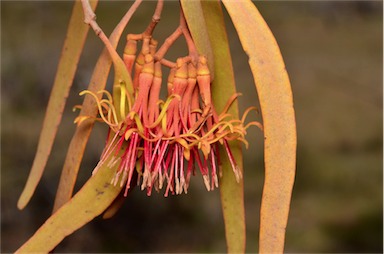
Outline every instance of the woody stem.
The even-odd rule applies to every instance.
[[[143,33],[143,36],[147,36],[152,35],[153,31],[157,24],[160,20],[163,7],[164,1],[165,0],[158,0],[156,8],[154,13],[152,17],[152,21],[151,22]]]
[[[117,58],[119,58],[119,57],[115,49],[112,45],[108,38],[97,23],[96,20],[96,15],[93,11],[90,5],[89,0],[81,0],[82,5],[84,14],[84,23],[88,25],[93,29],[95,33],[102,41],[111,55]],[[135,12],[142,1],[143,0],[136,0],[129,10],[125,16],[129,18]]]
[[[168,50],[172,45],[178,38],[182,34],[182,30],[180,26],[178,27],[177,27],[175,31],[167,38],[159,49],[156,53],[154,57],[156,61],[158,61],[162,59]]]

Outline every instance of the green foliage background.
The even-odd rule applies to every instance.
[[[290,77],[294,96],[298,133],[298,150],[297,173],[286,240],[286,252],[382,252],[383,198],[383,82],[382,78],[383,60],[383,31],[382,2],[375,1],[355,2],[263,2],[255,2],[279,43]],[[1,252],[12,252],[28,239],[50,214],[65,154],[74,130],[73,119],[78,115],[70,110],[82,101],[78,93],[86,88],[95,62],[102,48],[102,44],[91,31],[69,99],[53,152],[42,180],[30,204],[22,211],[17,211],[16,204],[31,167],[46,106],[61,50],[72,6],[70,2],[46,2],[1,2],[1,245]],[[218,190],[207,193],[198,173],[192,180],[192,185],[188,195],[164,198],[155,192],[149,199],[144,192],[133,191],[118,214],[110,220],[97,219],[68,238],[57,248],[57,252],[221,252],[226,250],[221,210]],[[263,179],[262,135],[256,128],[249,132],[250,151],[245,151],[245,197],[247,224],[247,252],[257,252],[260,201]],[[255,90],[246,57],[242,50],[233,27],[228,22],[230,43],[238,88],[244,94],[240,99],[241,110],[258,103],[255,99]],[[81,169],[79,187],[86,181],[97,162],[105,139],[106,129],[98,126],[92,134]],[[125,1],[109,3],[103,0],[98,7],[98,21],[108,35],[129,6]],[[162,19],[154,34],[161,43],[178,24],[177,2],[166,2]],[[130,33],[140,33],[148,24],[155,2],[144,2],[128,27]],[[167,58],[174,60],[181,52],[186,53],[184,43],[180,40]],[[260,151],[256,157],[251,155],[256,150]]]

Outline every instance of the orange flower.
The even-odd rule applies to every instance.
[[[206,187],[208,191],[218,187],[220,168],[219,146],[223,146],[227,154],[237,181],[241,180],[242,176],[231,151],[227,141],[234,140],[242,141],[247,147],[245,136],[247,128],[252,125],[261,126],[257,121],[245,125],[245,119],[248,113],[256,108],[248,108],[241,120],[233,118],[227,111],[239,94],[232,95],[221,114],[217,113],[212,103],[211,92],[211,78],[206,58],[202,56],[195,58],[190,56],[179,58],[170,70],[167,84],[168,96],[166,102],[159,100],[162,78],[161,64],[162,59],[155,59],[157,42],[150,37],[138,38],[143,40],[142,50],[135,59],[137,43],[132,36],[128,35],[128,39],[124,54],[124,60],[127,70],[131,73],[135,64],[133,84],[135,97],[133,103],[127,87],[121,86],[114,87],[113,96],[107,91],[100,91],[106,98],[99,99],[95,94],[89,91],[84,91],[79,94],[90,94],[96,99],[99,110],[99,120],[109,125],[110,129],[107,139],[107,144],[93,173],[97,172],[99,166],[104,164],[109,156],[113,154],[113,159],[108,162],[110,167],[119,163],[118,169],[111,183],[115,185],[125,186],[125,196],[133,185],[141,185],[141,189],[146,189],[149,196],[154,186],[157,191],[165,186],[165,195],[187,193],[191,176],[195,175],[196,167],[200,170]],[[79,124],[89,117],[81,116],[74,121]],[[132,183],[133,179],[137,179],[137,183]]]

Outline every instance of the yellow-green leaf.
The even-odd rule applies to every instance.
[[[213,58],[214,58],[210,42],[202,9],[200,1],[180,0],[184,15],[194,42],[199,54],[203,55],[207,58],[208,62],[208,66],[210,71],[211,76],[211,80],[214,79],[214,69],[213,65],[214,61]]]
[[[78,125],[72,138],[69,146],[62,172],[55,200],[53,212],[55,211],[70,199],[72,195],[74,186],[76,181],[79,169],[87,142],[94,124],[94,121],[85,121]],[[110,55],[106,47],[101,54],[97,62],[88,87],[88,90],[96,93],[101,90],[105,89],[106,83],[112,62]],[[122,34],[133,13],[132,11],[128,11],[110,35],[109,39],[112,46],[116,48]],[[79,116],[85,116],[96,117],[98,110],[96,103],[93,97],[86,95]],[[130,10],[137,8],[142,1],[136,1],[131,6]],[[98,94],[99,98],[102,96]]]
[[[114,200],[119,194],[122,188],[123,187],[111,185],[110,182],[116,171],[116,169],[119,165],[118,163],[112,168],[107,167],[109,160],[102,165],[96,174],[90,178],[76,195],[49,218],[45,222],[26,243],[17,250],[16,253],[48,253],[53,249],[66,237],[102,213]]]
[[[228,43],[221,7],[219,2],[209,1],[181,1],[186,20],[197,48],[201,54],[212,55],[212,59],[209,59],[211,69],[215,74],[212,84],[212,97],[215,108],[218,112],[222,111],[228,100],[232,95],[236,93],[234,77],[231,58]],[[245,230],[245,217],[244,204],[243,181],[237,184],[231,165],[224,148],[220,147],[220,156],[223,175],[220,179],[220,187],[222,207],[226,233],[227,247],[229,253],[244,253],[246,237]],[[241,171],[243,167],[241,145],[237,142],[230,142],[230,148]],[[237,102],[235,102],[228,112],[235,118],[239,118]]]
[[[222,10],[219,1],[202,1],[201,3],[214,58],[214,62],[215,78],[212,84],[212,94],[215,107],[218,112],[222,111],[228,100],[236,91],[235,82],[230,52]],[[222,164],[223,175],[220,180],[220,184],[221,200],[226,232],[227,249],[229,253],[244,253],[246,241],[243,179],[238,184],[232,171],[231,164],[224,149],[220,147],[220,156]],[[239,168],[242,170],[243,166],[243,162],[241,146],[238,142],[231,142],[230,147]],[[229,111],[235,119],[239,117],[237,101],[235,101]]]
[[[26,206],[33,194],[40,180],[52,148],[59,124],[60,124],[67,97],[76,71],[78,62],[80,57],[89,28],[83,22],[83,13],[80,1],[76,1],[74,6],[62,52],[50,98],[48,104],[35,158],[25,187],[18,201],[18,208],[22,209]],[[92,1],[91,4],[92,8],[95,9],[98,1]]]
[[[124,119],[128,111],[123,114],[120,110],[120,105],[125,105],[124,107],[128,109],[131,107],[125,99],[125,96],[121,96],[121,90],[120,86],[124,86],[127,90],[128,95],[132,101],[134,97],[134,91],[131,77],[123,61],[118,54],[107,47],[111,56],[114,67],[115,74],[114,77],[113,93],[114,105],[116,109],[116,114],[119,121]],[[122,98],[125,101],[122,104]]]
[[[236,1],[222,0],[238,33],[242,45],[249,58],[249,62],[259,97],[263,120],[264,132],[265,168],[265,178],[262,198],[260,222],[260,230],[259,249],[260,253],[282,253],[284,249],[284,241],[296,166],[296,128],[291,87],[288,75],[277,43],[270,29],[253,3],[248,0]]]
[[[122,206],[126,198],[126,197],[121,194],[111,203],[111,204],[105,211],[102,217],[104,219],[109,219],[113,217],[118,211]]]

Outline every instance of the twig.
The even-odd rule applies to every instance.
[[[164,42],[157,52],[156,53],[154,57],[156,61],[162,59],[170,47],[178,38],[182,33],[182,29],[180,25]]]
[[[99,26],[96,21],[96,16],[92,9],[91,8],[89,2],[89,0],[81,0],[82,6],[83,6],[84,16],[84,22],[90,26],[91,26],[95,33],[102,41],[111,55],[112,59],[115,58],[119,58],[119,56],[116,51],[115,47],[113,47],[111,43],[105,34]],[[143,0],[136,0],[135,2],[128,11],[124,18],[129,19],[136,10],[139,5],[142,1]]]
[[[164,0],[158,0],[156,8],[154,13],[152,17],[152,21],[151,22],[143,33],[143,37],[152,35],[154,29],[159,22],[161,17],[162,10],[163,8]]]
[[[84,23],[87,24],[92,27],[92,28],[98,37],[102,31],[100,27],[98,25],[96,21],[96,16],[92,9],[90,5],[89,0],[81,0],[82,6],[83,6],[84,16]]]

